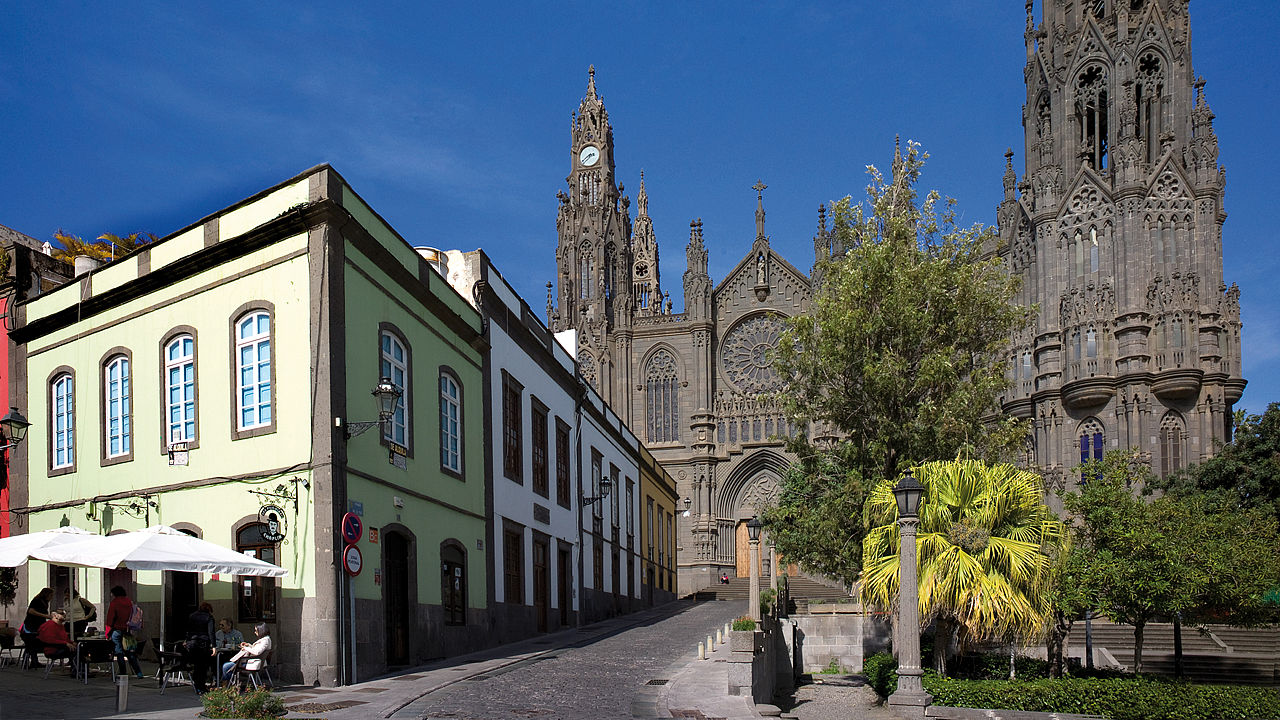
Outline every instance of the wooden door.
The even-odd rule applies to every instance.
[[[536,618],[537,632],[548,632],[548,614],[550,606],[550,598],[549,549],[547,540],[535,537],[533,541],[533,560],[534,606]]]
[[[737,577],[750,577],[750,550],[749,535],[745,520],[739,520],[735,532],[735,553],[736,565],[735,569]],[[763,556],[767,549],[762,542],[757,560],[757,571],[760,577],[764,577],[764,567]]]
[[[570,550],[560,549],[558,553],[558,595],[560,626],[569,626],[570,595],[572,555]]]
[[[396,532],[383,533],[384,571],[383,585],[384,599],[386,665],[391,666],[403,666],[409,663],[409,603],[408,580],[409,564],[407,539],[403,534]]]

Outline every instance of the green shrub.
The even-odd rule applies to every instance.
[[[882,651],[864,659],[863,666],[863,674],[867,679],[868,684],[882,697],[886,698],[896,690],[897,684],[897,661],[892,654]]]
[[[207,718],[222,719],[239,719],[262,720],[279,717],[285,713],[284,703],[281,698],[265,688],[254,689],[242,692],[236,687],[211,688],[201,698],[204,708],[202,715]]]
[[[948,675],[957,678],[977,680],[1007,680],[1009,675],[1009,657],[1005,654],[983,654],[979,655],[964,655],[948,662]],[[1047,678],[1049,674],[1049,665],[1048,661],[1018,655],[1015,659],[1015,677],[1020,680],[1025,679]]]
[[[926,672],[924,683],[926,690],[934,696],[934,705],[1044,712],[1063,712],[1100,715],[1116,720],[1147,720],[1154,717],[1172,720],[1214,720],[1231,718],[1280,719],[1280,692],[1273,688],[1192,684],[1152,678],[1103,679],[1087,678],[1046,679],[1005,681],[944,678]]]
[[[761,614],[763,618],[771,615],[776,598],[776,592],[771,588],[761,591],[759,599]]]
[[[732,630],[737,631],[754,631],[756,628],[756,623],[754,619],[746,616],[742,616],[733,620],[732,625]]]

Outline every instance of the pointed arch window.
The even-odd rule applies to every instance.
[[[1098,353],[1097,342],[1097,334],[1095,329],[1091,327],[1086,331],[1085,350],[1087,358],[1096,358]]]
[[[611,243],[606,246],[604,263],[605,299],[613,298],[616,285],[616,251],[614,245]]]
[[[1092,65],[1081,72],[1076,82],[1076,114],[1079,124],[1079,144],[1081,157],[1096,170],[1101,171],[1108,167],[1109,109],[1108,77],[1106,72],[1100,65]]]
[[[580,299],[588,299],[592,297],[593,260],[592,251],[589,245],[584,244],[580,250],[579,255],[579,295]]]
[[[647,429],[650,442],[674,442],[679,440],[679,385],[676,359],[668,350],[660,350],[650,358],[646,370]]]
[[[1163,130],[1163,114],[1162,109],[1164,90],[1164,78],[1163,67],[1160,56],[1154,52],[1147,52],[1140,57],[1137,64],[1136,81],[1134,85],[1134,99],[1136,107],[1134,135],[1143,142],[1147,162],[1153,162],[1158,158],[1160,151],[1159,137]]]
[[[1091,418],[1081,423],[1078,435],[1078,445],[1080,453],[1080,460],[1082,465],[1092,460],[1101,461],[1103,457],[1105,444],[1104,428],[1096,418]]]
[[[1164,477],[1181,469],[1185,461],[1184,438],[1184,431],[1182,419],[1175,413],[1171,412],[1166,414],[1161,423],[1160,428],[1161,476]]]
[[[1089,272],[1098,272],[1100,263],[1098,233],[1096,228],[1090,228],[1089,249]]]

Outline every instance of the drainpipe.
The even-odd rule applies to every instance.
[[[579,608],[576,622],[579,627],[583,625],[584,610],[584,579],[583,575],[584,559],[584,538],[582,514],[583,509],[582,454],[582,445],[581,430],[583,407],[583,401],[586,394],[583,380],[577,368],[577,364],[575,359],[575,379],[577,383],[577,391],[575,399],[575,445],[577,492],[576,510],[578,531],[578,544],[577,574],[575,591]]]

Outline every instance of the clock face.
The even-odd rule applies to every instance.
[[[592,145],[587,145],[581,149],[579,156],[580,164],[586,167],[590,167],[594,165],[599,161],[600,155],[599,149]]]

